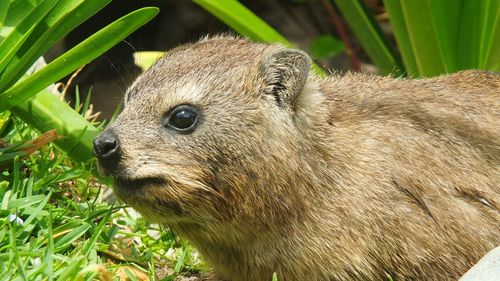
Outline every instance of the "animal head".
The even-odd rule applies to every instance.
[[[307,121],[301,99],[307,81],[313,79],[309,73],[311,59],[304,52],[277,45],[260,44],[237,38],[215,37],[179,47],[169,52],[149,70],[139,77],[127,91],[124,108],[114,123],[94,140],[94,152],[104,173],[114,176],[117,195],[149,218],[162,223],[206,224],[239,219],[272,221],[281,219],[278,209],[283,208],[285,213],[293,208],[294,201],[293,188],[289,187],[290,175],[299,167],[300,149],[298,124]],[[269,181],[273,181],[273,186],[269,186]],[[270,204],[275,205],[270,211]]]

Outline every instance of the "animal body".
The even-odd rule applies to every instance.
[[[275,271],[280,281],[301,280],[387,280],[389,275],[395,280],[456,280],[485,254],[500,244],[500,75],[488,72],[468,71],[426,79],[406,79],[355,73],[320,78],[310,71],[311,60],[304,52],[275,45],[256,43],[244,39],[222,36],[202,40],[170,51],[128,89],[124,110],[111,127],[95,140],[94,150],[105,173],[114,176],[117,195],[152,221],[168,226],[180,236],[194,243],[205,258],[225,280],[236,281],[270,280]]]

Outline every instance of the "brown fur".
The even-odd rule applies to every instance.
[[[108,173],[115,175],[118,195],[153,221],[167,225],[182,237],[192,241],[222,276],[231,281],[269,280],[275,271],[280,281],[299,280],[380,280],[392,275],[395,280],[456,280],[487,252],[500,244],[500,75],[472,70],[430,79],[411,80],[360,74],[333,75],[322,80],[309,71],[309,60],[303,52],[290,50],[278,45],[259,44],[236,38],[218,37],[175,48],[130,87],[124,110],[112,126],[120,142],[121,158],[118,167]],[[200,109],[202,119],[192,134],[179,134],[163,127],[161,121],[165,113],[179,104],[192,104]]]

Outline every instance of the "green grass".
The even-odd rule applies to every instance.
[[[156,225],[150,224],[140,217],[131,209],[118,202],[110,203],[105,198],[104,194],[110,193],[109,187],[99,184],[94,177],[95,167],[92,162],[76,163],[49,144],[22,159],[18,156],[1,163],[0,186],[0,273],[0,280],[146,280],[171,280],[179,274],[186,274],[204,268],[203,264],[192,247],[179,241],[171,232]],[[11,117],[9,124],[2,134],[3,140],[7,143],[24,143],[40,135],[17,118]],[[157,276],[154,272],[168,272],[163,276]],[[113,279],[106,279],[106,275]]]

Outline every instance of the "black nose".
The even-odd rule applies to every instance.
[[[114,158],[118,155],[119,151],[119,144],[116,135],[112,130],[108,129],[102,133],[99,137],[95,138],[93,142],[93,153],[97,158],[102,159],[107,159]]]

